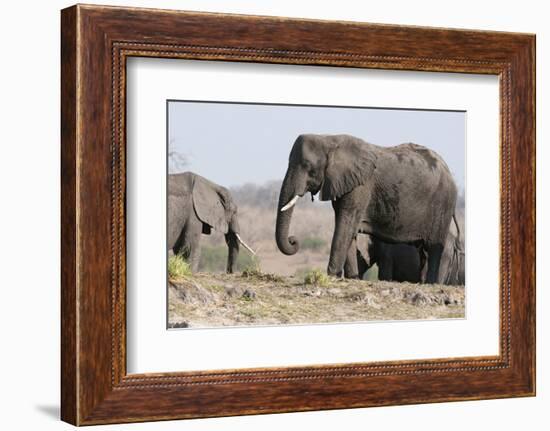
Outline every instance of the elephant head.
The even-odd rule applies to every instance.
[[[203,222],[203,233],[210,234],[210,229],[216,230],[225,234],[225,238],[228,248],[227,272],[232,273],[234,265],[238,256],[239,248],[239,243],[254,255],[256,253],[240,238],[240,230],[237,207],[227,189],[211,182],[204,178],[197,175],[195,176],[192,191],[192,196],[194,208],[198,218]]]
[[[335,200],[350,192],[356,187],[367,183],[370,179],[375,168],[376,157],[361,140],[348,135],[314,135],[308,134],[299,136],[296,140],[290,153],[288,167],[281,189],[279,197],[276,227],[276,242],[281,252],[287,255],[294,255],[299,250],[299,242],[294,236],[288,236],[293,207],[299,198],[303,196],[308,192],[313,196],[319,192],[321,200]]]

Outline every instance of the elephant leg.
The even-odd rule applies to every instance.
[[[349,211],[339,210],[336,214],[335,228],[332,241],[330,256],[327,272],[330,275],[336,276],[340,277],[352,242],[357,232],[358,217],[355,211]],[[357,272],[357,262],[355,258],[355,270]]]
[[[190,249],[189,262],[190,263],[192,272],[197,272],[199,267],[200,258],[201,252],[201,248],[200,239],[201,241],[202,226],[199,232],[193,231],[190,237],[191,247]]]
[[[174,248],[174,254],[181,254],[189,264],[192,272],[197,272],[200,259],[200,243],[203,226],[203,223],[196,217],[190,217],[187,221]]]
[[[226,272],[230,274],[233,273],[235,264],[238,256],[239,250],[239,243],[235,233],[231,232],[225,234],[225,238],[228,249],[228,257],[227,261]]]
[[[431,245],[427,250],[428,258],[428,266],[426,278],[426,283],[430,284],[434,284],[438,283],[438,277],[441,258],[443,250],[443,245],[439,244]]]
[[[357,255],[357,244],[356,237],[354,237],[348,249],[346,260],[344,266],[344,278],[355,279],[361,278],[359,276],[358,262]]]
[[[382,281],[392,281],[393,279],[393,263],[390,259],[386,259],[383,261],[378,260],[378,266],[379,270],[378,275],[378,279]]]

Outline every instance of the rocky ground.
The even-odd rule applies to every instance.
[[[383,320],[403,320],[461,318],[465,315],[464,286],[422,285],[415,284],[326,278],[318,283],[305,284],[303,277],[289,276],[284,277],[253,271],[246,271],[241,274],[218,274],[202,273],[169,282],[169,327],[173,328],[297,324],[326,323]]]

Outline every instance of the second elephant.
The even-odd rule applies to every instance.
[[[241,240],[236,206],[230,193],[226,188],[214,183],[199,175],[191,172],[186,172],[179,174],[170,174],[168,181],[168,249],[177,254],[182,254],[189,263],[193,272],[198,270],[200,255],[200,240],[202,234],[210,234],[212,229],[223,233],[228,247],[227,272],[232,274],[239,251],[239,242],[253,254],[253,250]]]

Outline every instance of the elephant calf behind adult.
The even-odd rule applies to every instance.
[[[247,249],[254,253],[242,240],[239,234],[240,230],[237,213],[237,208],[230,193],[226,188],[214,183],[199,175],[191,172],[169,175],[168,184],[168,249],[177,254],[182,254],[189,263],[193,272],[197,272],[200,258],[200,240],[202,234],[211,234],[211,228],[225,234],[225,238],[228,248],[227,271],[232,274],[239,251],[239,243],[243,244]]]
[[[276,225],[276,241],[281,252],[288,255],[296,253],[299,248],[299,241],[294,237],[288,235],[293,206],[297,200],[308,192],[314,195],[320,192],[320,200],[331,200],[335,213],[335,224],[327,272],[331,275],[340,275],[346,266],[346,274],[358,277],[355,237],[358,232],[371,234],[387,242],[396,243],[422,244],[427,252],[428,266],[427,283],[437,282],[440,261],[449,225],[456,203],[457,189],[449,169],[444,161],[437,153],[423,146],[412,144],[404,144],[393,147],[382,147],[371,144],[349,135],[301,135],[296,139],[289,156],[288,168],[280,191]]]
[[[417,247],[407,244],[393,244],[384,242],[370,236],[367,242],[367,246],[362,249],[358,247],[357,252],[358,268],[360,278],[372,265],[378,264],[378,280],[418,283],[425,279],[425,259],[424,252]],[[449,227],[441,260],[437,283],[456,286],[465,284],[464,220],[463,214],[457,213]]]
[[[361,250],[357,247],[357,254],[359,277],[361,278],[368,269],[375,264],[378,266],[378,279],[385,281],[394,281],[401,282],[420,283],[423,279],[423,271],[426,260],[424,254],[420,248],[409,244],[392,244],[381,241],[373,237],[368,237],[366,250]]]

